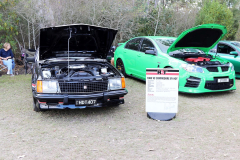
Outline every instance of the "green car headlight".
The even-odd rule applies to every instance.
[[[231,67],[231,71],[234,71],[234,67],[232,63],[231,64],[230,62],[229,67]]]
[[[111,90],[122,89],[122,82],[121,78],[114,78],[112,79],[108,79],[108,89]]]
[[[42,93],[57,93],[58,89],[58,85],[57,81],[42,81]]]
[[[187,64],[182,64],[181,67],[188,72],[204,73],[204,72],[203,68],[198,66]]]

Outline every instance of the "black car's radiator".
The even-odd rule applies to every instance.
[[[95,92],[106,91],[108,88],[108,82],[82,82],[78,83],[66,82],[59,82],[59,86],[61,91],[61,93],[79,93],[84,92],[82,93]]]

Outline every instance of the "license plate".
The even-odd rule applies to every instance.
[[[96,104],[97,99],[96,101],[96,99],[88,99],[84,100],[75,100],[75,105],[77,106],[81,106],[92,105]]]
[[[229,78],[219,78],[218,81],[218,83],[227,82],[229,82]]]

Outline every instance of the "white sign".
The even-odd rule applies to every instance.
[[[177,113],[178,111],[178,90],[179,74],[179,70],[167,68],[163,69],[152,69],[148,68],[147,70],[146,68],[146,112],[170,113]]]

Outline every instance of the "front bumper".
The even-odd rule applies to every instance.
[[[208,74],[198,73],[191,73],[185,72],[185,74],[180,75],[179,80],[179,92],[192,93],[198,93],[217,92],[228,91],[232,90],[236,90],[235,77],[235,72],[231,71],[227,72],[218,72],[214,73],[214,72]],[[229,83],[219,83],[217,82],[217,78],[229,78]],[[190,84],[188,83],[192,81],[192,83]]]
[[[33,98],[37,100],[40,105],[40,109],[65,109],[69,108],[70,109],[76,109],[93,108],[106,106],[114,104],[123,104],[124,102],[124,97],[128,92],[126,89],[124,89],[112,91],[98,93],[84,94],[40,94],[34,91],[33,92]],[[95,99],[97,100],[96,104],[92,105],[84,106],[76,106],[75,104],[75,100],[82,100],[91,99]]]

